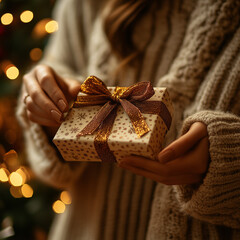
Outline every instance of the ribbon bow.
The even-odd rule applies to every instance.
[[[89,106],[94,105],[100,105],[104,104],[99,111],[87,125],[79,132],[77,136],[93,134],[97,129],[98,131],[94,141],[95,148],[99,156],[102,161],[112,162],[116,161],[115,157],[109,148],[107,141],[109,136],[117,114],[117,106],[121,105],[129,117],[136,133],[140,138],[150,130],[141,113],[157,114],[161,116],[169,129],[171,122],[171,116],[166,107],[161,101],[145,101],[153,96],[155,92],[150,82],[140,82],[128,87],[116,87],[113,94],[109,91],[104,83],[98,78],[94,76],[89,76],[81,86],[81,92],[88,95],[79,95],[75,101],[73,107]]]

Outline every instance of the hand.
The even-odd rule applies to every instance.
[[[37,123],[44,126],[55,127],[59,126],[63,118],[63,113],[68,110],[69,101],[75,98],[80,89],[80,83],[75,80],[69,79],[64,79],[55,73],[53,69],[45,65],[38,65],[31,71],[23,77],[23,100],[26,106],[27,115],[30,121]]]
[[[138,156],[131,156],[127,157],[120,162],[119,166],[125,169],[129,170],[134,173],[151,179],[155,181],[170,185],[193,184],[201,182],[206,172],[208,167],[209,158],[209,143],[206,125],[200,122],[197,122],[192,125],[187,133],[175,141],[173,142],[162,151],[158,155],[158,161],[155,161]]]

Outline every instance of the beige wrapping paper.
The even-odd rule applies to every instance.
[[[127,114],[126,114],[121,106],[118,106],[117,115],[110,135],[108,139],[108,146],[115,156],[117,161],[124,157],[132,154],[146,157],[152,159],[156,159],[157,154],[161,150],[163,141],[168,130],[166,125],[160,116],[152,114],[142,114],[151,131],[140,138],[138,136],[134,131],[132,124]],[[94,141],[96,134],[88,135],[77,137],[77,135],[95,115],[102,106],[97,105],[95,106],[89,106],[78,108],[72,108],[68,113],[64,121],[58,130],[53,140],[54,143],[60,152],[63,158],[67,161],[84,161],[99,162],[101,160],[95,150]],[[154,100],[161,101],[165,104],[171,116],[173,113],[173,108],[166,88],[154,88],[155,94],[148,101]],[[111,93],[114,91],[115,87],[108,87]]]

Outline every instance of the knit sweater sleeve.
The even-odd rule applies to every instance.
[[[37,177],[47,184],[57,188],[67,188],[79,177],[86,167],[86,163],[69,163],[65,162],[58,153],[54,146],[50,141],[48,137],[41,126],[28,120],[25,109],[25,105],[19,100],[17,111],[17,117],[22,127],[24,137],[25,141],[25,148],[27,159],[33,171]]]
[[[182,133],[186,133],[194,122],[200,121],[207,125],[207,129],[209,137],[210,147],[209,146],[210,158],[211,158],[208,170],[202,184],[199,186],[185,185],[179,186],[175,186],[176,193],[181,207],[184,212],[196,218],[215,224],[225,225],[234,228],[240,228],[240,210],[239,206],[240,194],[240,146],[239,142],[240,136],[240,118],[236,115],[219,111],[201,111],[187,118],[184,123]]]

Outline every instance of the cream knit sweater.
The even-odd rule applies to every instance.
[[[117,59],[112,55],[102,29],[102,11],[105,1],[89,0],[59,0],[55,13],[59,23],[59,30],[51,39],[47,48],[43,62],[52,66],[61,76],[77,78],[81,81],[90,74],[94,74],[105,81],[108,86],[120,85],[127,86],[137,81],[150,81],[156,86],[164,86],[168,88],[175,108],[175,118],[166,139],[166,145],[188,130],[192,123],[200,121],[206,124],[209,136],[211,162],[201,185],[168,186],[157,183],[118,168],[113,164],[89,163],[67,163],[63,161],[39,125],[29,122],[26,116],[24,106],[20,101],[17,114],[24,130],[29,161],[33,169],[42,180],[56,187],[70,189],[74,200],[65,213],[56,217],[49,238],[55,240],[98,240],[168,239],[240,239],[240,68],[240,0],[163,0],[160,7],[143,18],[134,31],[134,41],[145,53],[140,67],[136,69],[128,68],[117,79],[113,77],[113,72],[118,63]]]

